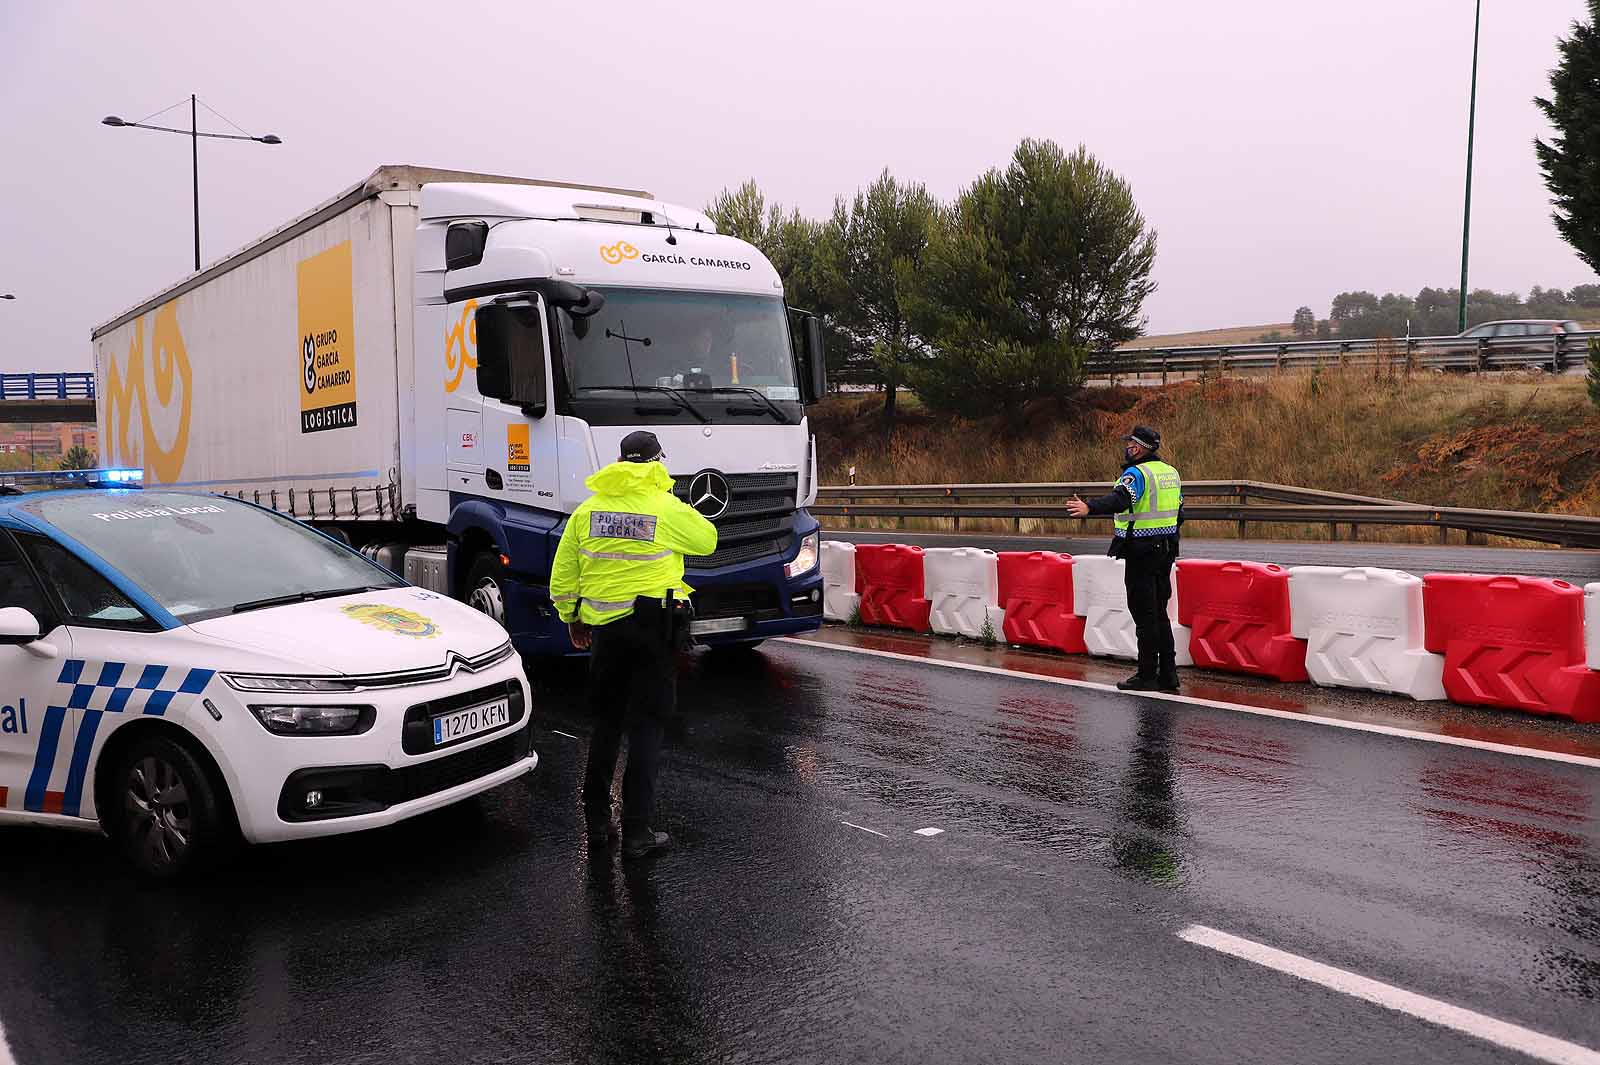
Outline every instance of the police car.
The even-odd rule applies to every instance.
[[[0,486],[0,822],[103,830],[142,871],[165,880],[213,860],[234,840],[266,842],[347,832],[393,823],[495,787],[534,769],[528,684],[504,629],[479,611],[408,584],[331,538],[270,510],[238,500],[187,492],[117,487],[132,472],[77,475],[92,487],[24,492]]]

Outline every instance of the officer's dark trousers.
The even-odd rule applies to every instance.
[[[609,812],[611,788],[625,728],[629,749],[622,790],[622,819],[625,831],[647,828],[653,811],[664,723],[675,707],[677,671],[676,650],[669,646],[670,617],[657,602],[653,611],[639,609],[622,619],[594,628],[590,662],[590,710],[593,724],[583,794],[586,809]]]
[[[1159,673],[1175,669],[1175,649],[1171,627],[1167,613],[1171,592],[1171,567],[1176,558],[1176,538],[1156,538],[1145,542],[1135,540],[1124,546],[1125,584],[1130,614],[1135,624],[1138,644],[1138,673],[1153,678]]]

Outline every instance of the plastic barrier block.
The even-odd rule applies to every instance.
[[[1307,641],[1292,635],[1288,573],[1279,566],[1252,562],[1185,559],[1179,561],[1178,619],[1192,630],[1190,648],[1196,665],[1207,668],[1265,676],[1285,681],[1307,681],[1306,661]]]
[[[907,629],[917,632],[928,632],[932,604],[924,595],[924,552],[920,547],[900,545],[856,545],[856,570],[860,617],[863,624]]]
[[[1084,641],[1090,654],[1132,659],[1137,659],[1137,639],[1136,628],[1127,606],[1124,561],[1106,556],[1081,556],[1074,556],[1074,611],[1085,620]],[[1175,568],[1173,581],[1174,595],[1169,601],[1168,612],[1173,631],[1177,666],[1194,665],[1190,649],[1190,632],[1177,621],[1179,572]]]
[[[1589,668],[1593,670],[1600,670],[1600,582],[1585,585],[1585,625],[1586,661]]]
[[[979,639],[988,627],[992,637],[999,638],[1005,617],[998,604],[997,556],[995,552],[979,548],[963,547],[928,549],[924,551],[924,593],[931,604],[930,623],[933,632]]]
[[[1004,639],[1010,643],[1051,648],[1073,654],[1089,653],[1084,640],[1085,620],[1074,611],[1073,556],[1063,553],[1037,552],[1003,552],[998,555],[999,600],[1004,613]]]
[[[850,542],[834,541],[823,541],[821,545],[821,566],[824,589],[824,620],[849,622],[854,616],[859,603],[859,596],[856,591],[856,545]]]
[[[1411,574],[1389,569],[1303,566],[1288,569],[1292,636],[1308,641],[1306,668],[1311,680],[1320,685],[1390,692],[1421,700],[1441,700],[1447,698],[1443,683],[1444,657],[1423,647],[1423,581]]]
[[[1424,577],[1425,647],[1445,656],[1444,688],[1455,702],[1511,708],[1587,722],[1600,721],[1600,673],[1588,668],[1584,646],[1583,591],[1565,581],[1537,578],[1459,574],[1429,574]]]

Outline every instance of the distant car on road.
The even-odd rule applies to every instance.
[[[223,497],[176,491],[83,488],[0,495],[0,825],[21,823],[104,831],[139,869],[167,880],[223,854],[234,839],[262,842],[342,833],[389,824],[485,791],[534,769],[529,688],[506,631],[487,615],[437,593],[413,587],[333,538],[263,507]]]
[[[1551,359],[1538,363],[1539,367],[1551,372],[1557,372],[1554,349],[1554,338],[1559,334],[1583,332],[1583,327],[1579,322],[1571,320],[1500,320],[1483,323],[1458,334],[1459,339],[1475,341],[1481,339],[1494,341],[1489,351],[1491,355],[1550,355]],[[1523,338],[1520,344],[1515,338]]]

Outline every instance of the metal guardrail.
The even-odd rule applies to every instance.
[[[94,373],[75,373],[26,373],[0,374],[0,400],[42,400],[95,399],[95,380]]]
[[[1484,372],[1537,369],[1561,373],[1584,362],[1588,340],[1600,337],[1600,330],[1533,337],[1462,338],[1458,336],[1355,340],[1329,340],[1167,347],[1125,348],[1091,356],[1087,367],[1089,375],[1097,377],[1138,373],[1185,374],[1222,371],[1299,369],[1332,366],[1368,366]]]
[[[1327,524],[1335,540],[1340,526],[1377,526],[1438,528],[1441,542],[1451,528],[1464,531],[1470,543],[1489,535],[1576,547],[1600,547],[1600,518],[1592,517],[1438,507],[1250,481],[1197,481],[1184,484],[1186,521],[1234,521],[1242,538],[1250,523]],[[876,486],[836,486],[819,488],[817,502],[809,510],[815,515],[849,518],[948,519],[957,532],[963,519],[1009,519],[1018,533],[1022,519],[1073,521],[1058,500],[1110,491],[1109,483],[1085,483]],[[1200,499],[1223,499],[1227,502],[1193,502]]]

